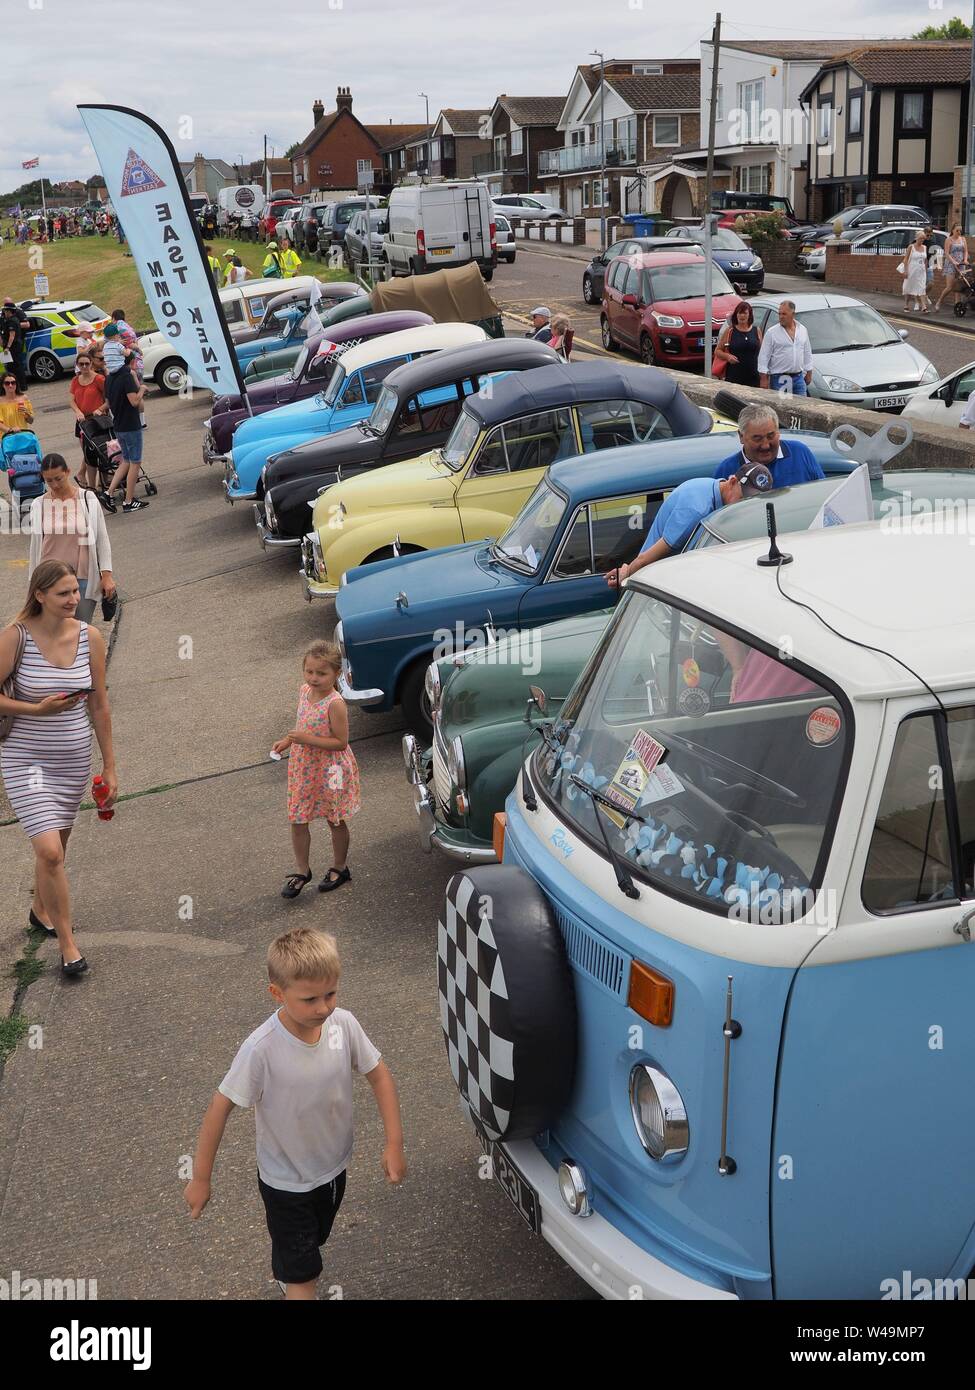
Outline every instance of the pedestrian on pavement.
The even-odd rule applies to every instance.
[[[211,1101],[199,1131],[191,1179],[183,1193],[193,1219],[199,1218],[210,1199],[212,1169],[228,1118],[236,1107],[255,1109],[258,1182],[271,1241],[271,1273],[289,1300],[315,1300],[317,1280],[323,1269],[321,1249],[327,1241],[346,1189],[346,1171],[353,1147],[353,1071],[368,1077],[385,1132],[382,1166],[388,1183],[399,1185],[407,1174],[398,1094],[389,1069],[353,1014],[337,1007],[341,963],[334,935],[309,928],[296,928],[277,937],[267,951],[268,990],[279,1008],[245,1039]]]
[[[552,335],[549,340],[549,345],[567,362],[569,361],[574,335],[568,316],[564,314],[556,314],[551,320]]]
[[[1,395],[0,400],[0,437],[6,434],[19,432],[33,427],[34,420],[34,411],[28,396],[19,389],[16,377],[10,372],[6,372],[0,380]]]
[[[923,230],[918,230],[913,244],[904,257],[904,278],[902,286],[906,309],[910,307],[908,300],[914,299],[913,311],[921,312],[923,300],[923,312],[929,312],[930,303],[927,297],[927,252]]]
[[[969,258],[967,241],[963,234],[961,224],[955,224],[951,229],[950,234],[945,243],[943,268],[944,284],[935,306],[936,311],[940,309],[945,296],[949,293],[953,294],[955,303],[960,302],[962,287],[961,271],[968,266]]]
[[[75,435],[80,441],[82,452],[82,462],[76,481],[80,486],[98,489],[100,480],[93,447],[86,438],[83,427],[88,420],[107,428],[111,422],[107,403],[105,378],[94,370],[91,351],[79,350],[76,362],[76,373],[69,388],[71,408],[75,416]]]
[[[262,278],[285,278],[277,241],[272,240],[267,243],[267,253],[262,268]]]
[[[288,812],[297,871],[288,877],[280,896],[295,899],[313,876],[310,868],[311,822],[322,818],[329,822],[334,862],[318,885],[320,892],[331,892],[352,879],[347,863],[350,836],[347,819],[361,808],[358,766],[349,744],[348,710],[336,687],[342,669],[341,652],[336,644],[318,640],[309,645],[303,655],[303,683],[300,687],[296,727],[273,745],[273,752],[281,756],[290,749],[288,775]]]
[[[56,559],[39,564],[30,577],[27,600],[13,624],[0,631],[0,683],[13,677],[13,694],[0,694],[0,716],[14,716],[11,728],[0,748],[0,767],[8,799],[30,842],[35,855],[34,906],[29,915],[30,925],[58,938],[63,975],[74,978],[89,968],[74,939],[69,890],[64,866],[66,848],[91,772],[92,729],[102,755],[102,777],[108,787],[107,810],[114,804],[118,793],[109,702],[105,683],[106,647],[100,632],[75,617],[80,596],[77,577],[69,565]]]
[[[715,351],[716,358],[727,363],[724,379],[727,383],[755,387],[759,386],[758,358],[762,343],[762,332],[754,323],[754,315],[751,305],[742,300],[729,316],[719,336]]]
[[[67,461],[59,453],[49,453],[41,461],[41,477],[47,491],[31,503],[29,518],[30,541],[28,562],[29,576],[41,564],[49,560],[58,560],[68,564],[77,576],[81,595],[75,616],[82,622],[89,623],[102,596],[111,603],[117,597],[113,574],[111,550],[103,512],[93,490],[79,487],[71,476]]]
[[[812,350],[807,329],[795,318],[795,303],[784,299],[778,306],[778,323],[766,329],[759,351],[758,366],[761,387],[805,397],[812,377]]]
[[[285,278],[294,278],[301,270],[302,262],[293,249],[287,235],[282,235],[280,240],[279,253],[283,276]]]
[[[606,573],[607,584],[614,589],[620,587],[624,580],[648,565],[681,551],[701,522],[715,511],[749,496],[771,492],[775,485],[770,470],[763,465],[746,463],[730,476],[720,478],[693,478],[685,481],[672,490],[659,508],[637,558]]]
[[[146,394],[146,386],[138,382],[127,363],[107,376],[106,393],[123,459],[113,479],[115,490],[124,489],[123,513],[136,512],[148,505],[147,501],[135,498],[134,493],[139,479],[143,454],[143,434],[141,408]],[[108,325],[106,332],[107,336],[114,325]]]
[[[546,343],[550,342],[552,336],[551,319],[551,312],[546,306],[538,306],[531,312],[531,327],[524,337]]]
[[[740,471],[745,464],[761,464],[770,470],[776,489],[821,479],[825,476],[821,466],[808,446],[798,440],[782,441],[777,413],[771,405],[753,403],[743,409],[737,422],[741,449],[720,463],[713,476],[717,479],[726,478]]]
[[[0,311],[0,348],[4,354],[9,354],[9,359],[5,358],[9,369],[13,372],[20,392],[25,392],[27,388],[27,377],[25,351],[25,339],[30,327],[28,316],[16,305],[11,297],[6,296]]]
[[[212,245],[206,243],[204,248],[206,260],[211,277],[215,285],[219,288],[221,284],[222,272],[219,259],[214,256]]]

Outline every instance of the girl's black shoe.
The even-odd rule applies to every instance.
[[[332,891],[347,882],[351,881],[351,873],[348,866],[340,870],[333,867],[329,869],[325,877],[320,882],[318,886],[320,892]]]
[[[287,899],[293,899],[297,897],[305,886],[312,880],[312,874],[310,871],[306,874],[295,873],[288,877],[281,891],[281,896]]]
[[[30,909],[29,916],[29,926],[34,929],[42,932],[50,938],[56,937],[56,933],[54,929],[50,928],[37,917],[33,909]]]
[[[72,978],[79,976],[88,971],[89,966],[85,958],[82,955],[78,960],[66,963],[62,955],[61,960],[61,967],[62,973],[65,977]]]

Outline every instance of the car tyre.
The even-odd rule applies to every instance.
[[[186,386],[188,382],[187,368],[185,362],[178,358],[170,358],[162,362],[157,368],[153,378],[156,384],[163,393],[169,395],[179,394]]]
[[[594,285],[592,278],[587,272],[583,278],[583,282],[582,289],[584,302],[588,305],[594,304],[596,300]]]
[[[51,353],[41,351],[34,354],[30,360],[30,373],[38,380],[44,382],[50,382],[58,379],[62,374],[62,367],[57,357]]]
[[[612,334],[607,317],[603,315],[600,322],[602,345],[606,351],[615,351],[618,346]]]
[[[494,268],[490,267],[482,270],[482,275],[485,282],[491,282],[494,274]]]
[[[642,334],[640,341],[640,358],[643,363],[648,366],[656,366],[656,357],[652,337],[648,334]]]

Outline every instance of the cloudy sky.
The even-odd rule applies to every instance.
[[[514,95],[564,95],[574,70],[597,43],[610,56],[648,58],[699,56],[699,40],[710,35],[715,11],[700,0],[662,8],[656,0],[487,0],[481,5],[447,0],[241,0],[208,4],[195,0],[2,0],[6,78],[0,138],[0,194],[34,176],[21,172],[21,160],[41,156],[41,173],[53,181],[95,174],[97,165],[75,107],[81,101],[111,102],[143,110],[167,129],[182,159],[198,151],[231,161],[260,157],[265,133],[278,154],[307,135],[312,125],[311,106],[317,96],[330,111],[338,85],[351,87],[355,112],[366,124],[423,121],[426,91],[432,120],[442,106],[487,108],[501,91]],[[924,0],[819,0],[815,6],[771,7],[766,0],[745,0],[723,10],[723,34],[729,39],[900,37],[961,11],[953,0],[939,10]],[[761,22],[772,17],[798,25],[805,11],[817,28],[775,27]],[[193,122],[188,139],[179,135],[186,116]]]

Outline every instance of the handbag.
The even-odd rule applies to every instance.
[[[14,664],[9,675],[0,686],[0,692],[6,699],[16,699],[16,676],[23,657],[26,645],[27,631],[23,625],[18,622],[17,627],[19,635],[18,646]],[[0,742],[4,741],[11,731],[16,716],[12,714],[1,714],[0,719]]]
[[[903,260],[902,262],[897,265],[895,269],[895,273],[901,276],[906,276],[906,266]]]
[[[725,377],[728,365],[725,359],[719,359],[716,354],[712,357],[711,370],[711,377],[717,379],[721,379]]]

